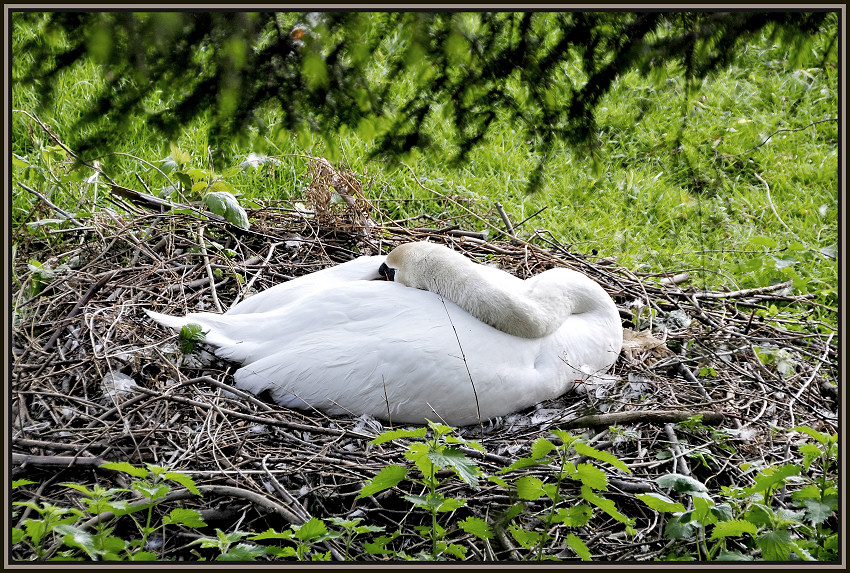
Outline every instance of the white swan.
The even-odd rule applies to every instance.
[[[595,281],[576,271],[555,267],[525,281],[492,267],[480,265],[442,245],[420,242],[401,245],[387,256],[363,257],[274,286],[235,305],[226,314],[191,313],[181,318],[145,311],[160,324],[177,329],[188,323],[200,324],[218,356],[244,364],[235,374],[236,387],[258,394],[268,390],[275,402],[289,407],[314,408],[332,414],[369,415],[396,423],[422,423],[427,418],[461,426],[517,411],[570,391],[577,380],[587,380],[613,365],[622,347],[622,328],[615,303]]]

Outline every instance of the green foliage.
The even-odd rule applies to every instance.
[[[704,485],[691,477],[678,474],[668,474],[657,479],[658,486],[690,498],[691,509],[686,510],[684,505],[660,494],[641,494],[636,496],[654,511],[671,514],[665,529],[665,537],[687,543],[695,537],[696,558],[708,560],[751,560],[757,558],[772,561],[786,561],[792,558],[823,561],[837,559],[837,533],[825,525],[838,510],[835,471],[837,460],[837,434],[825,434],[801,425],[791,430],[805,433],[816,440],[819,445],[803,444],[800,448],[805,454],[803,465],[789,464],[766,467],[756,474],[753,485],[746,487],[723,487],[720,496],[710,494]],[[775,508],[773,502],[775,492],[790,485],[796,488],[791,497],[797,509]],[[671,551],[670,556],[695,558],[683,545]],[[733,539],[736,549],[727,546]],[[746,547],[749,553],[741,552],[740,547]]]
[[[197,344],[205,341],[205,334],[201,325],[194,323],[190,323],[183,326],[179,333],[180,347],[182,354],[189,354],[194,351]]]

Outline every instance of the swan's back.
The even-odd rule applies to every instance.
[[[521,338],[495,329],[439,295],[393,282],[373,280],[384,257],[363,257],[274,287],[249,298],[222,315],[199,312],[176,318],[149,312],[158,321],[174,329],[191,322],[201,324],[217,355],[244,364],[235,374],[236,386],[257,394],[267,391],[275,402],[285,406],[316,409],[330,414],[369,415],[399,423],[422,423],[426,418],[454,425],[466,425],[516,411],[569,391],[576,380],[587,379],[589,373],[606,371],[616,359],[622,343],[622,329],[612,301],[612,312],[571,316],[555,334],[537,339]]]

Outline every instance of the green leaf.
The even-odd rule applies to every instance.
[[[292,526],[295,531],[295,538],[304,541],[310,541],[318,539],[327,533],[327,528],[323,520],[313,517],[311,519],[299,527],[300,526]]]
[[[618,511],[614,502],[614,501],[595,494],[587,485],[582,485],[581,490],[581,497],[592,504],[597,506],[610,516],[623,523],[629,524],[633,521]]]
[[[458,522],[460,529],[481,539],[490,539],[494,536],[492,530],[489,524],[485,521],[479,518],[473,516],[469,516],[463,520]]]
[[[580,441],[575,441],[572,445],[576,452],[580,455],[604,461],[619,469],[631,474],[631,470],[621,461],[612,454],[611,453],[598,450]]]
[[[557,448],[550,440],[540,437],[535,440],[532,445],[530,457],[536,460],[544,457]]]
[[[678,539],[690,539],[694,533],[694,525],[687,521],[684,521],[681,516],[670,519],[665,526],[664,535],[665,538],[673,540]]]
[[[520,499],[529,500],[529,501],[537,499],[544,495],[543,484],[542,480],[533,476],[523,476],[516,481],[517,493]]]
[[[509,525],[509,531],[516,542],[527,549],[533,548],[540,540],[542,536],[539,532],[532,530],[525,530],[520,528],[513,524]]]
[[[395,486],[403,480],[407,474],[407,468],[399,465],[388,465],[383,468],[370,482],[363,487],[357,498],[358,499],[370,496]]]
[[[466,505],[466,500],[459,498],[445,497],[437,508],[437,512],[449,512],[454,511]]]
[[[796,426],[791,430],[805,433],[817,441],[822,444],[826,444],[829,440],[829,435],[815,430],[807,426]]]
[[[425,426],[414,429],[402,429],[385,431],[379,435],[370,442],[372,444],[379,445],[389,441],[401,438],[424,438],[427,434],[428,429]]]
[[[288,529],[282,532],[278,532],[275,530],[270,528],[264,532],[247,538],[252,541],[272,540],[285,539],[290,539],[294,536],[292,530]]]
[[[794,464],[787,464],[782,466],[766,468],[759,473],[755,480],[755,484],[746,490],[750,494],[771,490],[784,483],[785,479],[791,476],[800,474],[802,468]]]
[[[202,518],[200,512],[194,509],[180,508],[175,508],[167,515],[162,517],[162,522],[164,525],[173,524],[179,524],[195,528],[206,527],[207,525]]]
[[[713,528],[710,540],[715,540],[727,537],[736,537],[741,536],[746,533],[755,536],[757,532],[757,528],[755,524],[745,520],[737,519],[717,523]]]
[[[756,544],[762,551],[762,555],[766,561],[789,561],[791,551],[794,547],[788,530],[782,530],[780,531],[769,531],[764,533],[756,538]]]
[[[234,195],[227,191],[215,191],[207,193],[204,197],[204,204],[208,207],[211,212],[223,217],[229,222],[243,229],[249,229],[250,225],[248,219],[247,212],[239,205],[238,201]]]
[[[587,546],[582,539],[571,533],[567,537],[567,545],[584,561],[592,561],[592,556]]]
[[[444,468],[451,467],[464,482],[476,489],[479,487],[478,476],[480,469],[475,462],[458,449],[447,447],[440,450],[429,450],[428,457],[437,467]]]
[[[499,473],[504,474],[515,470],[538,465],[549,462],[541,462],[540,460],[529,457],[520,458],[511,463],[510,465],[500,470]]]
[[[63,543],[69,547],[81,549],[92,559],[97,559],[99,553],[96,548],[94,543],[94,539],[91,534],[84,530],[69,524],[59,524],[53,529],[64,536]]]
[[[777,242],[773,238],[762,236],[755,236],[750,239],[753,244],[759,246],[763,246],[767,248],[774,248],[777,246]]]
[[[99,467],[123,472],[137,478],[146,478],[149,474],[149,469],[136,467],[126,462],[106,462]]]
[[[685,506],[679,502],[675,502],[668,497],[661,494],[649,492],[651,493],[637,494],[636,497],[642,501],[653,510],[661,512],[685,512],[686,510]]]
[[[508,488],[509,487],[507,482],[503,478],[496,476],[492,475],[488,475],[487,480],[499,486],[504,488]]]
[[[164,478],[178,483],[196,495],[202,496],[201,492],[198,489],[192,477],[180,472],[166,472],[161,476]]]
[[[607,490],[608,479],[604,471],[588,463],[582,463],[577,466],[576,477],[585,485],[597,490]]]
[[[13,489],[24,486],[38,483],[36,482],[31,480],[25,479],[20,479],[18,480],[13,480],[12,483],[12,487]]]
[[[231,548],[230,550],[216,557],[216,561],[252,561],[259,557],[266,555],[266,549],[262,546],[240,543]]]
[[[671,473],[659,477],[655,480],[659,487],[666,489],[671,488],[680,493],[685,493],[693,496],[706,497],[708,490],[706,486],[692,477],[676,473]]]
[[[413,443],[408,446],[405,452],[405,457],[414,463],[426,479],[431,479],[436,470],[429,457],[431,446],[425,443]]]
[[[454,543],[449,543],[446,547],[444,551],[449,554],[462,560],[465,559],[467,551],[465,547]]]
[[[832,516],[833,511],[831,506],[816,499],[808,498],[803,500],[803,505],[804,505],[807,518],[814,524],[820,524],[822,523]]]
[[[754,559],[752,556],[746,555],[737,550],[729,551],[725,550],[721,550],[717,557],[716,556],[715,561],[753,561]]]
[[[562,523],[568,527],[582,527],[587,524],[592,516],[592,508],[583,504],[571,506],[567,508],[558,508],[554,521],[556,523]]]

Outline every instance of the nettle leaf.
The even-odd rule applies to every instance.
[[[739,519],[720,522],[715,525],[709,540],[715,540],[727,537],[736,537],[741,536],[746,533],[755,536],[757,532],[757,526],[749,521]]]
[[[830,504],[824,503],[816,499],[808,498],[803,500],[803,504],[805,507],[806,516],[814,524],[820,524],[827,520],[832,514],[832,509]]]
[[[204,527],[207,525],[201,516],[200,512],[193,509],[177,508],[174,509],[167,515],[162,518],[162,522],[164,525],[173,524],[179,524],[195,528]]]
[[[278,532],[275,530],[270,528],[264,532],[250,537],[247,539],[254,541],[268,540],[289,539],[293,538],[293,532],[289,529],[285,530],[282,532]]]
[[[791,540],[791,533],[787,530],[782,530],[778,531],[769,531],[764,533],[756,538],[756,545],[761,549],[764,559],[770,561],[788,561],[792,550],[796,547]]]
[[[458,449],[447,447],[440,450],[430,450],[427,457],[437,466],[441,468],[451,467],[464,482],[475,488],[479,487],[478,476],[480,473],[480,469],[475,462]]]
[[[472,515],[457,523],[460,529],[481,539],[490,539],[494,536],[492,530],[489,524],[485,521]]]
[[[538,499],[544,495],[545,493],[542,480],[533,476],[523,476],[516,481],[517,493],[520,499],[532,501]]]
[[[664,531],[664,537],[671,540],[680,539],[688,539],[692,537],[694,533],[694,525],[681,516],[669,520],[666,525]]]
[[[145,468],[136,467],[126,462],[106,462],[99,467],[123,472],[137,478],[144,478],[149,475],[149,471]]]
[[[166,472],[161,476],[164,478],[178,483],[196,495],[202,496],[201,492],[198,489],[192,477],[179,472]]]
[[[671,488],[675,491],[688,494],[692,496],[703,497],[707,497],[708,490],[706,486],[692,477],[676,473],[671,473],[659,477],[655,480],[659,487],[666,489]]]
[[[428,429],[425,426],[414,429],[407,429],[391,430],[383,432],[380,434],[369,443],[379,445],[394,440],[402,438],[424,438],[427,434]]]
[[[63,543],[69,547],[82,549],[91,559],[97,559],[98,553],[97,549],[95,545],[93,536],[84,530],[69,524],[60,524],[55,526],[54,530],[64,536]]]
[[[12,483],[12,487],[13,489],[24,486],[39,483],[34,481],[26,479],[20,479],[18,480],[13,480]]]
[[[239,543],[225,553],[223,553],[216,557],[216,560],[221,561],[251,561],[266,554],[266,549],[262,546]]]
[[[633,521],[618,511],[614,501],[598,495],[593,492],[587,485],[582,485],[581,490],[581,497],[587,501],[601,509],[610,516],[623,523],[629,524]]]
[[[587,524],[592,516],[592,508],[584,504],[580,504],[565,508],[558,508],[554,521],[556,523],[562,523],[568,527],[582,527]]]
[[[576,452],[580,455],[604,461],[619,469],[631,474],[631,470],[621,461],[612,454],[608,452],[598,450],[582,442],[577,441],[572,444]]]
[[[678,512],[682,513],[687,510],[683,504],[674,501],[668,497],[661,494],[649,492],[651,493],[637,494],[636,497],[642,501],[653,510],[661,512]]]
[[[746,490],[750,494],[767,491],[769,489],[774,489],[785,481],[786,478],[801,473],[802,468],[794,464],[787,464],[782,466],[767,468],[758,474],[755,480],[756,483]]]
[[[312,518],[299,527],[293,525],[293,529],[297,528],[294,535],[297,539],[304,541],[310,541],[315,540],[327,534],[327,528],[325,524],[322,520],[315,517]]]
[[[247,213],[233,194],[228,191],[214,191],[207,193],[204,197],[204,204],[208,207],[210,211],[225,218],[229,222],[243,229],[248,229],[250,226],[248,219]]]
[[[816,444],[807,443],[799,446],[798,450],[804,455],[803,467],[807,472],[813,461],[820,458],[822,454],[821,450]]]
[[[424,443],[414,443],[409,446],[405,452],[405,457],[413,462],[426,479],[431,479],[435,473],[436,469],[429,457],[429,453],[431,449],[431,445]]]
[[[533,530],[524,530],[513,524],[509,525],[509,531],[516,542],[525,548],[529,549],[535,546],[540,541],[542,534]]]
[[[537,459],[527,457],[525,458],[520,458],[511,463],[510,465],[500,470],[499,473],[507,473],[515,470],[533,466],[540,465],[543,463],[548,463],[548,460],[544,461]]]
[[[540,437],[535,440],[532,445],[530,458],[537,460],[544,457],[557,448],[550,440]]]
[[[584,561],[592,561],[592,556],[587,546],[582,539],[571,533],[567,537],[567,545]]]
[[[733,551],[721,550],[717,557],[716,556],[715,561],[753,561],[755,557],[741,553],[740,551],[734,550]]]
[[[593,464],[582,463],[577,466],[576,477],[585,485],[597,490],[607,490],[608,479],[604,471],[592,465]]]
[[[826,444],[829,439],[829,435],[825,433],[820,432],[811,428],[807,426],[797,426],[791,429],[793,431],[803,432],[822,444]]]
[[[375,494],[393,487],[402,481],[407,476],[407,468],[402,466],[393,464],[386,466],[367,484],[362,489],[357,499],[368,497]]]
[[[452,435],[446,435],[445,438],[446,443],[453,443],[466,445],[475,449],[483,453],[485,452],[485,448],[478,442],[473,440],[467,440],[461,437],[456,436]]]

